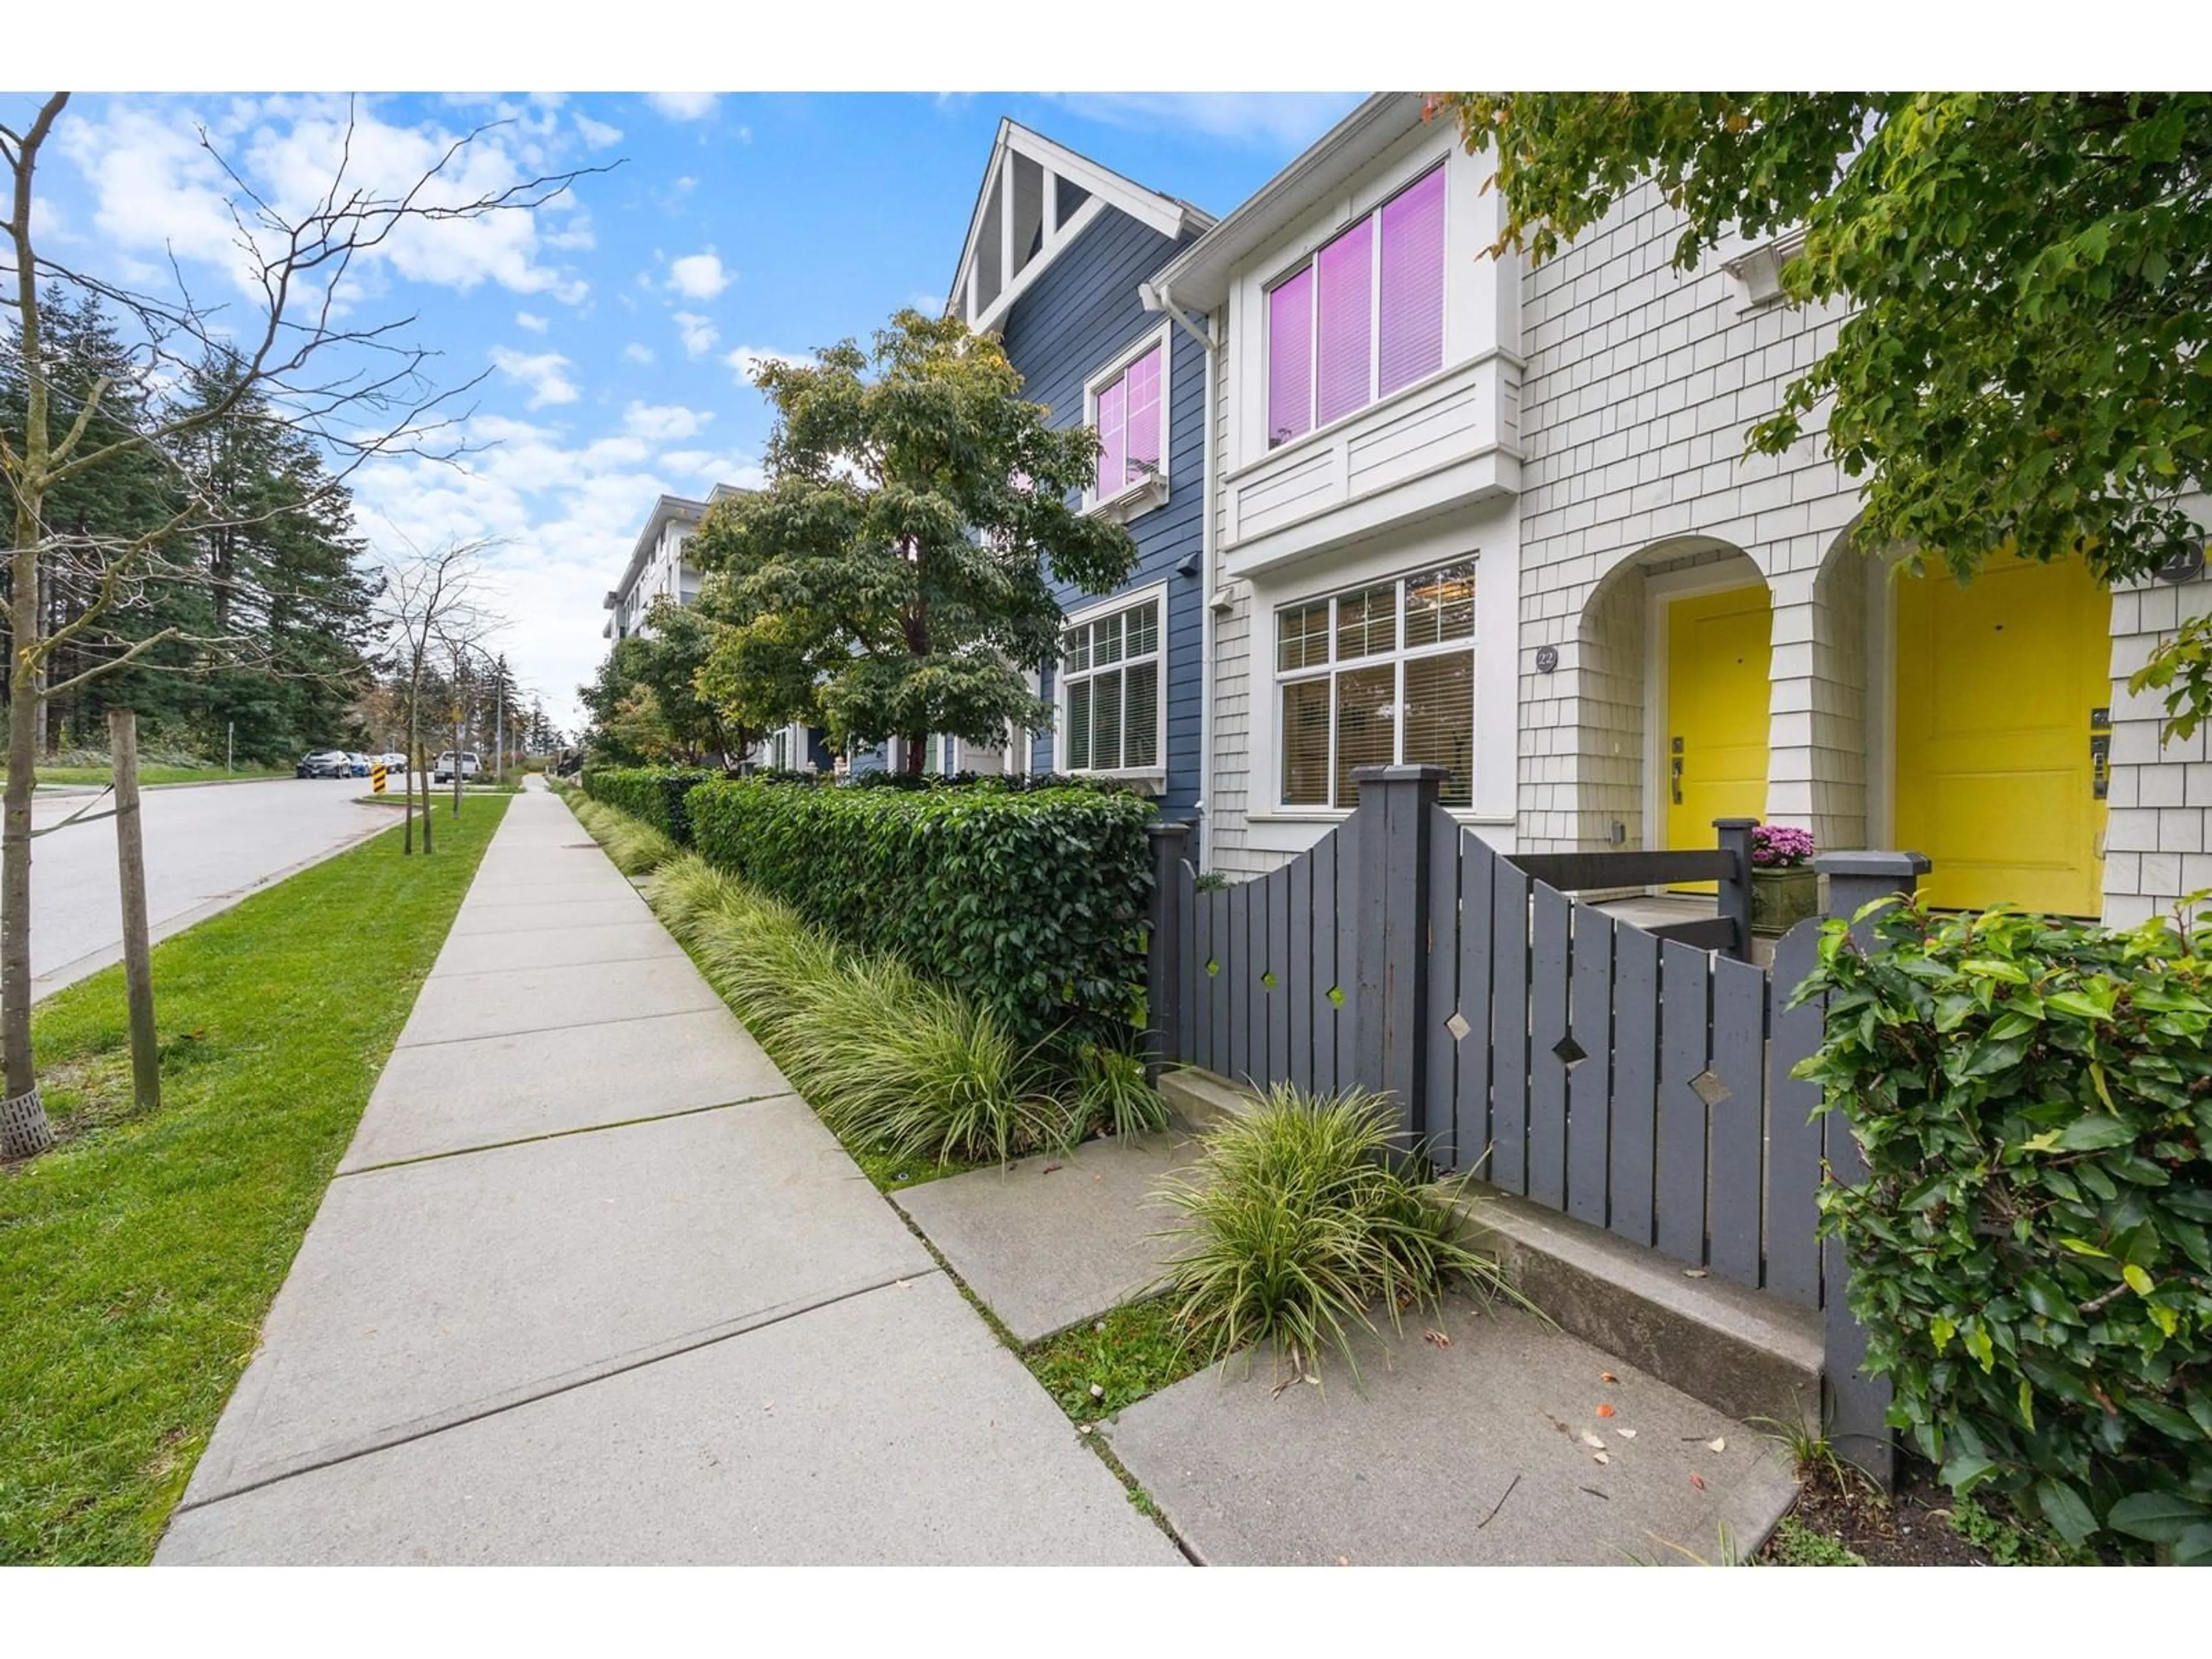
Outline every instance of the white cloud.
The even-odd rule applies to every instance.
[[[688,312],[676,312],[672,316],[687,355],[695,357],[702,356],[715,345],[720,337],[718,330],[708,317]]]
[[[587,146],[595,149],[607,148],[621,141],[623,136],[621,129],[594,119],[578,112],[574,113],[572,118],[579,134]]]
[[[669,287],[690,299],[710,300],[718,296],[735,280],[735,273],[726,270],[718,254],[710,249],[703,252],[680,257],[670,263]]]
[[[1047,95],[1077,114],[1114,125],[1148,128],[1164,126],[1181,128],[1213,140],[1302,147],[1319,137],[1360,102],[1360,94],[1351,93],[1069,93]]]
[[[694,438],[714,419],[713,412],[696,410],[680,405],[652,405],[633,399],[624,411],[624,429],[632,435],[656,443]]]
[[[518,311],[514,319],[518,325],[530,331],[542,335],[548,331],[550,325],[547,318],[526,311]]]
[[[509,624],[494,638],[526,689],[544,696],[552,719],[574,732],[581,722],[574,689],[588,679],[606,652],[601,597],[618,577],[655,498],[663,493],[701,497],[717,481],[744,487],[762,482],[757,462],[742,454],[691,447],[664,453],[633,433],[580,441],[550,425],[485,414],[470,422],[466,435],[482,448],[455,467],[397,456],[366,465],[354,478],[364,530],[380,555],[403,548],[399,537],[427,549],[457,536],[504,543],[485,558],[487,605]]]
[[[652,349],[641,343],[634,342],[626,345],[622,355],[626,361],[642,366],[651,366],[655,361],[655,355]]]
[[[229,210],[240,193],[199,143],[200,126],[252,191],[288,222],[302,220],[342,172],[348,188],[372,199],[394,200],[439,170],[415,195],[417,207],[456,209],[520,186],[560,167],[549,146],[557,118],[501,104],[507,124],[489,128],[446,160],[462,135],[432,119],[401,126],[382,118],[378,100],[306,95],[150,103],[116,99],[63,125],[57,139],[90,185],[95,222],[119,253],[217,267],[252,292],[253,244],[271,258],[277,242],[266,226],[240,232]],[[410,218],[356,258],[347,281],[354,295],[392,277],[467,291],[489,282],[513,292],[580,302],[589,285],[546,257],[538,209],[519,209],[439,219]]]
[[[712,113],[717,104],[720,94],[708,92],[678,93],[670,92],[658,92],[647,94],[647,100],[655,110],[670,118],[683,121],[700,119]]]
[[[490,356],[498,369],[529,391],[529,409],[574,402],[580,397],[579,390],[565,372],[573,366],[569,359],[556,353],[527,355],[503,346],[493,347]]]
[[[811,355],[788,352],[741,344],[724,356],[722,362],[736,372],[739,382],[749,386],[753,386],[752,373],[763,364],[772,362],[798,367],[811,367],[816,361]]]

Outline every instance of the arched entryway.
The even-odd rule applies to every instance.
[[[1702,538],[1680,538],[1645,548],[1607,574],[1585,604],[1579,630],[1583,843],[1710,848],[1715,817],[1767,814],[1772,603],[1765,576],[1749,555],[1729,544]]]
[[[1984,908],[2001,902],[2050,913],[2094,916],[2102,910],[2103,747],[2109,740],[2111,594],[2077,556],[2039,562],[2007,553],[1993,558],[1964,587],[1941,567],[1914,576],[1900,563],[1893,580],[1892,834],[1894,844],[1927,854],[1935,866],[1923,890],[1937,907]]]

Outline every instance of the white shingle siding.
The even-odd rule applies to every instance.
[[[1553,260],[1521,273],[1521,347],[1526,364],[1500,417],[1521,446],[1515,840],[1535,851],[1642,845],[1661,838],[1649,817],[1657,760],[1649,723],[1652,582],[1708,562],[1747,558],[1772,598],[1767,819],[1810,830],[1823,848],[1863,847],[1889,834],[1887,596],[1881,567],[1842,543],[1857,510],[1857,488],[1825,453],[1820,415],[1784,456],[1745,453],[1746,428],[1778,410],[1790,383],[1836,343],[1840,311],[1752,303],[1715,253],[1686,275],[1668,264],[1683,222],[1646,186]],[[2105,882],[2108,920],[2130,923],[2212,882],[2212,755],[2206,734],[2160,747],[2157,702],[2129,698],[2124,681],[2181,617],[2212,609],[2212,580],[2150,584],[2114,595],[2112,767]],[[1236,875],[1264,872],[1288,854],[1255,845],[1245,809],[1265,797],[1267,757],[1254,752],[1252,696],[1268,687],[1251,586],[1238,582],[1231,611],[1218,617],[1211,808],[1214,867]],[[1235,376],[1218,376],[1216,468],[1230,467]],[[1535,657],[1547,645],[1559,653],[1553,672],[1538,672]]]

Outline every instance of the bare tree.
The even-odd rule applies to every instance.
[[[487,543],[453,543],[428,552],[417,552],[387,574],[381,612],[393,641],[398,671],[404,678],[401,697],[408,761],[404,854],[412,855],[415,845],[415,788],[419,778],[422,790],[422,851],[427,856],[434,850],[434,830],[430,817],[428,769],[424,763],[422,703],[426,678],[452,640],[468,637],[489,625],[477,598],[481,574],[480,559]]]
[[[20,449],[0,437],[0,470],[14,513],[4,616],[10,638],[4,832],[0,834],[0,1054],[4,1054],[4,1109],[0,1109],[0,1158],[37,1150],[50,1139],[31,1043],[31,805],[44,711],[49,697],[136,660],[177,635],[163,629],[122,645],[60,683],[48,683],[55,650],[93,634],[131,594],[163,538],[191,519],[197,503],[149,532],[70,554],[73,572],[90,572],[85,603],[64,625],[47,629],[40,600],[71,539],[46,517],[48,494],[91,471],[151,451],[185,475],[191,441],[258,396],[319,447],[339,478],[373,456],[410,455],[450,461],[464,453],[457,400],[483,378],[441,392],[428,374],[433,353],[404,340],[415,319],[355,321],[347,281],[355,264],[410,228],[542,207],[594,167],[540,176],[480,194],[455,185],[456,163],[487,126],[458,138],[428,170],[399,190],[363,182],[353,161],[353,117],[329,186],[304,208],[289,210],[258,193],[201,132],[201,145],[222,169],[247,307],[241,311],[196,300],[173,257],[167,294],[142,293],[43,255],[33,241],[38,167],[70,94],[54,94],[21,129],[0,122],[0,156],[13,184],[0,274],[27,394]],[[151,385],[217,358],[232,368],[221,392],[185,407],[158,404],[125,430],[94,427],[113,382],[99,379],[72,408],[56,403],[42,315],[42,283],[96,297],[118,311],[134,331],[135,364]]]

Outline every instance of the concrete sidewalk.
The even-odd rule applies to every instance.
[[[156,1558],[161,1563],[1181,1563],[1182,1558],[957,1293],[557,799],[536,788],[516,799],[494,841]]]

